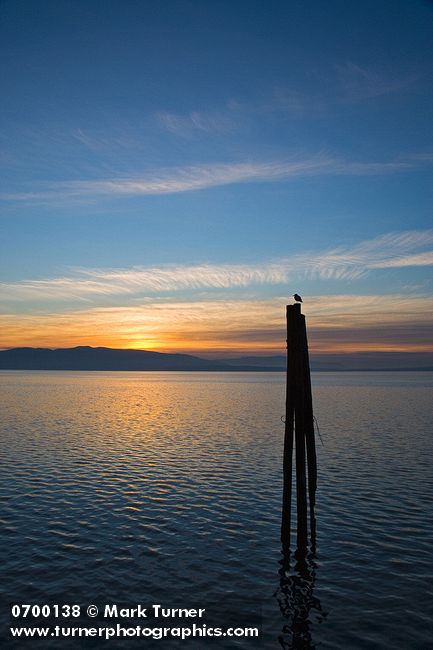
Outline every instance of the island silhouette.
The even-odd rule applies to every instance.
[[[95,370],[118,371],[223,371],[231,372],[240,371],[274,372],[286,370],[286,357],[282,355],[262,356],[244,356],[215,359],[208,359],[188,354],[170,353],[131,349],[116,349],[104,347],[78,346],[71,348],[45,348],[23,347],[0,350],[0,370]],[[315,371],[400,370],[433,370],[433,353],[377,352],[365,352],[363,353],[328,354],[312,355],[311,370]]]

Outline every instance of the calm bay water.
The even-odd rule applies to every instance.
[[[298,648],[361,649],[424,649],[433,647],[433,561],[432,557],[433,433],[432,373],[313,373],[314,408],[324,443],[318,443],[317,554],[301,577],[294,566],[283,576],[279,541],[284,400],[284,376],[279,373],[176,373],[16,372],[0,372],[1,431],[0,535],[3,648],[144,647]],[[205,624],[226,627],[259,626],[263,633],[260,642],[249,639],[172,641],[22,640],[14,645],[8,636],[10,602],[145,605],[160,603],[167,607],[206,607]]]

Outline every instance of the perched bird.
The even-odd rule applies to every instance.
[[[301,297],[302,296],[299,296],[296,292],[293,296],[293,298],[294,298],[296,302],[298,302],[302,303],[303,301]]]

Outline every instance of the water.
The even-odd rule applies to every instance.
[[[292,565],[284,572],[279,542],[284,394],[284,375],[277,373],[176,373],[10,372],[0,373],[2,451],[0,545],[3,648],[143,647],[246,648],[417,649],[432,648],[432,430],[432,373],[317,373],[313,375],[314,404],[324,444],[318,443],[319,486],[317,495],[318,551],[301,573]],[[11,640],[8,633],[10,603],[137,604],[206,608],[204,623],[224,627],[260,626],[261,641],[251,639],[137,640]],[[84,616],[79,623],[89,625],[94,622]]]

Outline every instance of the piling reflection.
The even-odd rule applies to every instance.
[[[318,647],[313,638],[313,626],[322,622],[326,619],[327,613],[323,610],[320,600],[314,594],[317,566],[315,562],[315,555],[313,551],[308,553],[306,549],[297,550],[294,556],[293,568],[291,570],[290,555],[288,549],[283,546],[279,572],[279,586],[275,595],[277,599],[281,613],[286,620],[278,639],[282,650],[310,650]]]

